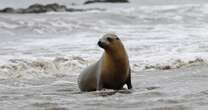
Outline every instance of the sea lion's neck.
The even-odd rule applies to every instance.
[[[112,65],[113,63],[113,66],[127,66],[129,62],[128,60],[128,56],[125,50],[118,50],[120,51],[113,52],[109,51],[105,51],[103,56],[106,58],[103,60],[107,60],[106,64],[107,63],[111,63],[108,65]]]
[[[116,81],[117,78],[119,79],[125,77],[126,77],[126,76],[128,73],[129,68],[129,64],[128,57],[126,53],[122,53],[122,56],[121,54],[119,55],[113,55],[110,53],[104,52],[102,60],[103,60],[102,63],[102,67],[106,69],[102,69],[103,72],[110,75],[110,77],[115,78]],[[113,76],[116,76],[118,75],[120,76],[116,77]]]

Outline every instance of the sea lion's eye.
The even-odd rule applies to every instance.
[[[106,39],[110,42],[114,40],[113,39],[109,37]]]
[[[116,36],[116,40],[119,40],[118,36],[117,38]]]

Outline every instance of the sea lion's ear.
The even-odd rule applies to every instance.
[[[117,37],[114,39],[119,40],[121,40]]]

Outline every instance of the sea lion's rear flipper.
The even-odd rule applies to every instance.
[[[131,78],[131,69],[129,69],[129,75],[126,81],[126,82],[128,89],[132,89]]]

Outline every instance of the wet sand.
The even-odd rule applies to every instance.
[[[208,73],[208,66],[204,64],[201,65],[188,67],[184,68],[161,71],[152,70],[154,71],[143,71],[137,72],[133,71],[132,76],[133,90],[119,90],[121,91],[107,90],[81,93],[77,86],[77,75],[74,75],[62,77],[56,77],[26,80],[8,79],[4,80],[0,80],[0,102],[1,110],[68,110],[76,109],[91,110],[98,110],[96,109],[105,110],[126,110],[124,109],[133,110],[199,110],[208,110]]]

